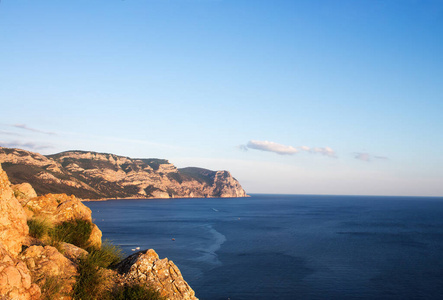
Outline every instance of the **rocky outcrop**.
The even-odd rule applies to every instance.
[[[63,289],[54,291],[51,295],[52,299],[71,299],[70,295],[72,292],[75,281],[75,277],[78,273],[74,263],[59,252],[56,248],[49,246],[31,246],[20,254],[20,259],[25,262],[27,267],[30,271],[33,279],[40,286],[49,285],[49,280],[52,280],[51,284],[58,284],[59,286],[63,286]]]
[[[62,222],[73,220],[80,219],[92,222],[91,210],[82,203],[79,199],[72,195],[68,196],[65,194],[48,194],[41,196],[30,199],[26,203],[25,208],[29,210],[32,217],[43,219],[52,224],[58,224]],[[102,231],[93,223],[89,244],[98,248],[102,247],[101,246]]]
[[[0,240],[5,250],[14,255],[17,255],[21,250],[22,242],[28,234],[28,228],[26,220],[26,215],[23,208],[15,197],[8,178],[6,174],[2,169],[0,164]]]
[[[53,223],[59,223],[65,221],[76,219],[81,219],[89,221],[92,221],[91,214],[91,210],[87,207],[78,199],[74,195],[68,196],[65,194],[47,194],[45,195],[33,198],[27,201],[26,205],[34,214],[34,215],[45,219]]]
[[[174,263],[166,258],[160,259],[156,252],[152,249],[150,249],[145,251],[139,252],[132,255],[127,258],[118,265],[118,272],[124,276],[129,281],[145,283],[158,290],[162,296],[170,300],[184,300],[197,299],[195,293],[183,278],[181,272]]]
[[[64,256],[73,262],[77,262],[78,261],[80,257],[86,257],[88,254],[89,253],[85,250],[72,244],[66,243],[62,242],[64,243],[61,243],[60,248],[63,253]]]
[[[89,241],[89,245],[95,245],[94,252],[89,253],[85,250],[74,245],[62,242],[55,243],[56,248],[46,244],[48,235],[43,238],[29,237],[28,232],[27,217],[22,205],[27,208],[33,221],[40,219],[52,226],[65,221],[81,219],[91,222],[91,211],[85,206],[76,197],[63,194],[50,194],[36,197],[31,187],[25,184],[12,187],[5,173],[0,167],[0,299],[4,300],[72,299],[76,284],[77,278],[81,278],[81,265],[86,263],[94,253],[100,253],[101,239],[101,231],[93,224],[92,232]],[[103,284],[95,286],[93,291],[99,294],[117,289],[131,284],[144,284],[158,291],[165,299],[176,300],[197,299],[194,292],[183,278],[180,271],[175,264],[167,259],[160,259],[153,249],[134,254],[120,263],[118,269],[120,276],[116,270],[106,269],[98,265],[92,265],[93,270],[98,270],[97,276],[104,278]],[[21,199],[21,206],[17,197]],[[169,168],[170,173],[175,171]]]
[[[53,193],[63,193],[72,194],[80,198],[89,199],[120,198],[161,198],[184,197],[246,197],[246,193],[236,179],[228,171],[214,171],[198,168],[186,168],[178,169],[166,160],[162,159],[135,159],[112,154],[78,151],[72,151],[46,156],[24,150],[4,148],[0,147],[0,160],[13,183],[17,184],[25,182],[30,182],[38,194]]]
[[[40,298],[40,289],[37,285],[32,283],[31,274],[27,267],[23,262],[12,255],[5,249],[0,242],[0,299],[15,299],[19,300],[38,299]]]
[[[20,183],[22,184],[17,184],[12,186],[13,191],[15,196],[19,202],[23,205],[26,201],[36,197],[38,196],[32,186],[28,183]]]
[[[26,215],[23,208],[15,197],[8,178],[0,164],[0,299],[38,299],[40,295],[40,290],[38,286],[32,283],[30,272],[24,263],[16,257],[22,249],[22,244],[27,237],[29,231],[26,220]]]

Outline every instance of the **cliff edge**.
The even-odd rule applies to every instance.
[[[179,169],[165,159],[136,159],[113,154],[79,151],[69,151],[47,156],[25,150],[0,147],[0,162],[13,184],[30,183],[39,195],[50,193],[62,193],[71,194],[84,199],[137,198],[172,198],[201,197],[246,197],[246,193],[237,180],[227,171],[213,171],[205,169],[192,167]]]
[[[0,165],[0,299],[9,300],[66,299],[115,299],[131,291],[148,291],[156,297],[151,299],[175,299],[197,300],[195,293],[184,280],[177,266],[167,259],[160,259],[153,249],[137,253],[122,261],[119,268],[112,268],[111,262],[115,264],[119,258],[116,252],[107,251],[101,240],[101,232],[96,225],[92,223],[91,212],[78,198],[64,194],[50,194],[38,196],[29,184],[12,185]]]

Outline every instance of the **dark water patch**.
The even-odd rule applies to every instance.
[[[195,289],[200,292],[196,295],[202,299],[293,299],[294,295],[302,296],[307,295],[307,291],[303,286],[303,279],[314,271],[308,267],[303,259],[279,253],[271,253],[251,252],[249,253],[223,253],[219,254],[222,266],[212,269],[209,273],[205,274],[200,283],[195,285]],[[211,289],[204,289],[205,286],[214,287]],[[251,278],[261,278],[258,280],[251,280]],[[279,272],[273,272],[276,270],[282,270]],[[292,271],[287,272],[288,268]]]
[[[439,299],[443,292],[443,199],[389,197],[290,195],[254,195],[250,198],[218,199],[127,200],[85,203],[93,210],[93,216],[104,235],[123,247],[131,255],[131,247],[154,248],[161,257],[168,257],[178,265],[185,278],[201,299],[318,299]]]

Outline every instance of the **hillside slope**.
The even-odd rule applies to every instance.
[[[136,159],[112,154],[81,151],[69,151],[47,156],[25,150],[0,147],[0,162],[13,184],[30,182],[38,194],[53,193],[68,193],[86,199],[125,198],[162,198],[185,197],[243,197],[247,196],[240,184],[228,171],[214,171],[198,168],[189,168],[177,169],[174,165],[163,159]]]

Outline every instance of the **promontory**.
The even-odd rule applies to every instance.
[[[197,167],[177,168],[167,160],[154,158],[138,159],[112,154],[83,151],[68,151],[51,155],[45,155],[20,149],[0,147],[0,161],[12,184],[31,183],[38,195],[49,193],[64,193],[84,199],[147,198],[177,198],[200,197],[243,197],[247,196],[239,182],[227,171],[213,171]]]

